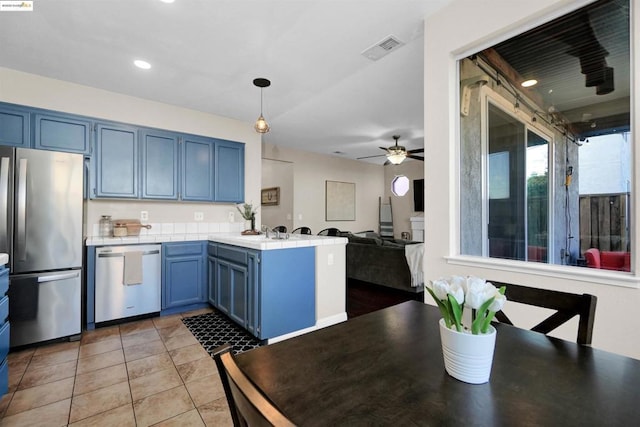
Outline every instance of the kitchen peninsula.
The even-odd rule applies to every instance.
[[[346,320],[345,250],[347,238],[303,235],[291,235],[285,239],[268,238],[264,235],[243,236],[238,232],[222,232],[208,234],[166,234],[133,236],[117,238],[87,238],[87,315],[86,328],[91,329],[96,327],[95,307],[100,304],[95,291],[96,253],[98,248],[110,246],[161,244],[162,270],[160,288],[162,293],[160,314],[165,315],[212,305],[260,339],[274,342],[341,322]],[[135,305],[135,301],[123,299],[123,304]],[[123,256],[119,262],[124,263]]]

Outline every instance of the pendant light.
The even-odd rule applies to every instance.
[[[262,112],[263,102],[262,89],[270,86],[271,82],[267,79],[263,78],[257,78],[252,81],[254,85],[260,88],[261,98],[261,102],[260,115],[256,122],[254,126],[256,132],[261,133],[266,133],[270,131],[270,127],[264,118]]]

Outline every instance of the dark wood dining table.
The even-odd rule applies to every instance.
[[[467,384],[450,377],[444,369],[438,326],[440,314],[436,307],[414,301],[404,303],[354,318],[340,324],[236,355],[239,367],[283,413],[299,426],[408,425],[547,426],[623,426],[640,425],[640,360],[627,357],[503,324],[496,325],[497,337],[490,382],[479,385]]]

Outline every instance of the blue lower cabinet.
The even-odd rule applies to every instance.
[[[256,297],[255,309],[258,314],[256,321],[257,336],[263,339],[275,337],[310,327],[315,326],[316,315],[315,310],[315,248],[310,247],[262,251],[259,266],[259,272],[258,285],[255,293]]]
[[[215,254],[210,243],[209,250],[209,302],[259,339],[268,339],[315,326],[315,249],[311,247],[260,251],[222,244],[215,245]]]
[[[0,266],[0,396],[4,395],[8,390],[8,369],[7,356],[9,352],[10,344],[10,324],[8,321],[8,307],[9,307],[7,294],[8,290],[8,282],[9,270],[4,266]]]
[[[177,307],[183,307],[195,304],[206,303],[208,299],[206,269],[206,242],[174,242],[162,244],[162,310]]]

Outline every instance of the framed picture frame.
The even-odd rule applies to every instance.
[[[265,188],[261,190],[261,206],[272,206],[279,205],[280,193],[280,187],[272,187],[270,188]]]
[[[355,183],[332,181],[326,180],[326,221],[355,221]]]

